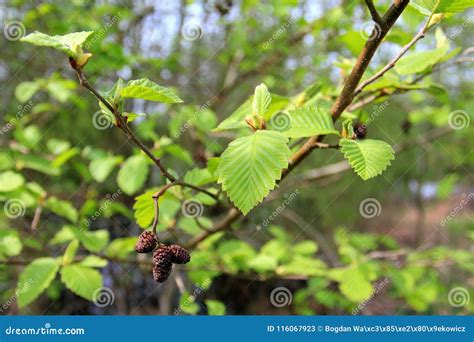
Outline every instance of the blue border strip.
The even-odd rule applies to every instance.
[[[31,316],[1,316],[0,321],[0,342],[17,341],[112,341],[116,342],[155,341],[180,342],[243,341],[352,341],[356,340],[384,342],[391,341],[403,342],[410,341],[439,341],[474,342],[474,316],[223,316],[219,317],[201,316]]]

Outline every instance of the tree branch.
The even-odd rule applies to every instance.
[[[378,47],[386,35],[408,4],[410,0],[395,0],[381,20],[379,29],[375,28],[372,37],[375,33],[374,39],[368,39],[361,53],[358,58],[354,67],[339,96],[331,109],[331,113],[334,121],[336,121],[342,113],[350,104],[354,98],[353,93],[369,64]],[[319,145],[323,137],[316,136],[308,139],[302,147],[290,157],[288,168],[282,171],[282,175],[280,182]],[[215,233],[226,229],[241,216],[240,212],[233,207],[227,214],[222,221],[217,224],[214,228],[197,236],[189,242],[188,247],[193,248],[208,237]]]
[[[381,18],[374,5],[372,0],[365,0],[365,1],[370,13],[373,20],[375,22],[378,24],[380,24],[382,19]]]

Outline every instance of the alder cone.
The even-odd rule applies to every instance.
[[[356,135],[358,139],[363,139],[365,138],[367,134],[367,130],[366,125],[360,122],[357,123],[353,125],[355,126],[353,127],[355,135]]]
[[[160,283],[164,282],[168,278],[171,273],[172,269],[172,264],[171,260],[172,258],[172,253],[169,247],[165,245],[160,245],[158,249],[154,252],[153,257],[154,264],[153,271],[153,276],[155,280]]]
[[[146,232],[141,233],[136,244],[135,249],[137,253],[148,253],[153,251],[153,250],[156,246],[157,242],[153,233],[148,231],[144,231]]]
[[[185,249],[182,247],[178,245],[171,245],[169,248],[172,253],[171,262],[177,264],[184,264],[189,262],[191,257],[190,258],[190,253]]]
[[[156,282],[162,283],[167,280],[172,270],[172,264],[170,261],[169,263],[161,265],[156,264],[153,268],[153,277]]]
[[[158,249],[154,252],[153,256],[153,260],[155,264],[155,266],[161,266],[169,264],[171,264],[172,254],[172,253],[169,247],[165,245],[160,245]]]

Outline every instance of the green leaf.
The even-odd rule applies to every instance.
[[[252,108],[253,96],[246,101],[240,106],[228,117],[219,124],[213,131],[216,132],[227,130],[238,129],[238,128],[247,127],[247,125],[244,120],[246,117],[252,113]],[[269,120],[275,113],[283,109],[289,103],[289,99],[285,97],[275,94],[271,94],[271,101],[269,106],[264,117],[265,120]]]
[[[342,294],[350,300],[354,302],[361,302],[367,299],[372,295],[373,289],[371,283],[367,280],[362,272],[359,268],[351,268],[343,272],[340,282],[339,287]]]
[[[293,138],[308,137],[318,135],[334,134],[338,135],[339,133],[334,127],[331,115],[327,112],[320,112],[314,107],[303,107],[289,112],[289,122],[288,129],[281,132],[287,137]]]
[[[359,140],[341,139],[339,143],[342,153],[356,173],[364,180],[366,180],[381,174],[390,165],[390,161],[394,159],[394,151],[390,145],[383,141],[367,139],[368,140]]]
[[[42,82],[41,82],[37,80],[35,81],[28,81],[22,82],[17,85],[15,89],[15,95],[18,100],[22,103],[24,103],[31,99],[36,93],[36,92],[40,90],[42,86]]]
[[[271,101],[271,96],[265,84],[261,84],[255,88],[254,95],[252,103],[252,114],[258,116],[263,117],[267,111]]]
[[[73,261],[76,254],[77,250],[79,247],[79,241],[76,239],[74,239],[67,247],[63,256],[63,265],[67,265],[71,263]]]
[[[16,160],[18,169],[22,169],[25,168],[34,170],[48,175],[55,176],[60,175],[60,169],[53,166],[50,160],[48,160],[39,156],[33,155],[20,155]]]
[[[12,171],[6,171],[1,173],[0,174],[0,192],[10,192],[15,190],[19,188],[24,184],[24,180],[23,176],[19,174]]]
[[[76,58],[78,55],[79,50],[78,49],[87,39],[94,31],[86,31],[71,33],[64,35],[58,35],[52,36],[36,31],[20,39],[21,41],[30,43],[35,45],[42,46],[52,47],[56,49],[66,53],[71,57]]]
[[[53,212],[58,215],[65,218],[74,223],[78,221],[78,214],[76,210],[71,203],[63,200],[61,200],[55,197],[49,197],[45,203],[45,207]]]
[[[202,169],[194,168],[186,173],[184,180],[187,183],[194,184],[192,185],[200,186],[213,182],[215,182],[217,178],[210,173],[208,169]]]
[[[440,13],[459,12],[463,11],[468,8],[474,6],[474,0],[411,0],[410,5],[421,13],[421,14],[429,16],[432,13]]]
[[[122,157],[116,156],[106,156],[108,157],[94,159],[89,166],[89,170],[92,176],[97,182],[101,182],[105,181],[110,174],[118,164],[122,161]]]
[[[318,249],[317,245],[314,241],[308,240],[297,243],[292,248],[293,253],[302,255],[306,255],[309,256],[314,255]]]
[[[324,274],[326,270],[326,266],[321,260],[309,257],[299,255],[295,255],[288,263],[282,266],[278,267],[277,274],[284,275],[292,274],[299,275],[316,276],[320,276]]]
[[[135,251],[135,245],[137,241],[137,237],[127,237],[125,238],[118,238],[114,239],[106,249],[105,254],[110,257],[120,258],[124,258],[126,257]]]
[[[226,311],[226,308],[225,304],[220,301],[214,300],[205,300],[205,303],[208,310],[208,315],[218,316],[225,315]]]
[[[86,230],[77,228],[73,226],[67,226],[72,230],[74,234],[79,240],[84,247],[91,252],[97,253],[103,250],[107,245],[109,243],[110,235],[108,231],[104,229],[102,229],[91,231]]]
[[[423,72],[423,71],[432,66],[442,61],[444,57],[447,53],[450,46],[449,41],[440,28],[436,29],[436,38],[437,46],[434,50],[414,52],[410,54],[403,57],[395,66],[396,72],[400,75],[405,75]]]
[[[128,195],[132,195],[138,191],[144,184],[148,176],[149,170],[149,166],[148,161],[145,156],[140,154],[128,158],[122,165],[118,174],[117,179],[118,184],[121,189]]]
[[[65,266],[61,269],[61,280],[66,286],[70,290],[74,293],[86,299],[91,301],[93,300],[95,291],[103,286],[102,276],[97,270],[77,264]]]
[[[78,148],[72,148],[68,150],[63,152],[54,159],[51,163],[52,167],[56,168],[60,168],[63,165],[68,161],[80,153],[80,149]]]
[[[37,259],[28,265],[20,275],[18,284],[16,290],[16,295],[18,299],[18,303],[20,307],[24,307],[35,300],[51,283],[53,279],[54,279],[59,268],[59,264],[52,258],[47,257]]]
[[[19,237],[15,235],[7,235],[1,238],[0,239],[0,259],[4,256],[8,257],[15,256],[19,255],[21,253],[22,249],[23,248],[22,243]]]
[[[94,255],[90,255],[86,257],[79,263],[79,264],[85,267],[97,268],[101,268],[107,266],[108,262],[108,260],[102,258]]]
[[[259,254],[248,263],[249,267],[258,272],[272,271],[276,269],[278,265],[277,259],[273,256],[264,254]]]
[[[178,103],[183,102],[174,92],[167,88],[161,86],[155,83],[148,79],[144,78],[136,80],[129,81],[126,86],[121,89],[120,93],[121,97],[126,98],[137,98],[152,101],[167,103]]]
[[[290,151],[287,145],[288,139],[278,132],[272,131],[259,130],[250,136],[239,138],[231,142],[226,150],[222,154],[218,169],[218,181],[231,200],[242,212],[245,215],[254,207],[263,200],[276,185],[276,181],[281,178],[282,169],[287,167]]]

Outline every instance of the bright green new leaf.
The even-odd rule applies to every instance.
[[[240,106],[228,117],[219,124],[213,131],[216,132],[227,130],[231,130],[246,127],[245,118],[251,114],[252,110],[253,96],[252,96]],[[287,106],[290,100],[286,97],[274,94],[271,94],[271,101],[265,114],[264,117],[265,120],[269,120],[275,113],[281,110]]]
[[[108,260],[94,255],[90,255],[86,257],[79,263],[79,264],[85,267],[97,268],[101,268],[107,266],[108,262]]]
[[[390,165],[390,161],[394,159],[394,151],[390,145],[383,141],[367,139],[368,140],[359,140],[341,139],[339,143],[342,153],[356,173],[364,180],[366,180],[381,174]]]
[[[339,133],[334,127],[331,115],[327,112],[319,112],[315,107],[302,107],[289,112],[288,119],[288,129],[282,131],[282,134],[290,138],[309,137],[316,135],[334,134],[338,135]]]
[[[106,156],[108,157],[94,159],[89,166],[89,170],[92,176],[97,182],[101,182],[105,181],[110,174],[114,169],[122,160],[124,158],[117,156]]]
[[[218,169],[218,183],[222,184],[222,188],[228,195],[230,199],[242,212],[245,215],[254,207],[263,200],[276,185],[276,180],[280,180],[282,169],[287,168],[290,151],[287,145],[288,139],[278,132],[274,131],[259,130],[250,136],[238,138],[230,143],[226,150],[222,154]]]
[[[161,86],[148,79],[144,78],[136,80],[129,81],[126,86],[121,89],[120,94],[122,98],[137,98],[152,101],[167,103],[178,103],[183,102],[174,92],[167,88]]]
[[[35,45],[42,46],[52,47],[56,49],[66,53],[71,57],[76,58],[79,52],[78,48],[82,46],[82,45],[93,32],[94,31],[85,31],[72,33],[64,35],[58,35],[52,36],[36,31],[20,39],[21,41],[30,43]]]
[[[252,103],[252,114],[258,116],[263,117],[266,112],[267,111],[271,101],[271,96],[265,84],[261,84],[255,88],[254,95]]]
[[[19,237],[15,235],[7,235],[1,238],[0,239],[0,259],[4,256],[8,257],[15,256],[19,255],[21,253],[22,249],[23,248],[22,243]]]
[[[274,256],[265,254],[260,254],[256,256],[256,257],[249,261],[249,267],[256,271],[257,272],[265,272],[272,271],[276,269],[278,265],[277,259]]]
[[[91,231],[86,230],[77,228],[72,226],[68,226],[73,232],[76,237],[86,249],[93,253],[97,253],[103,250],[107,245],[109,243],[110,235],[108,231],[104,229],[102,229]]]
[[[102,276],[97,270],[77,264],[65,266],[61,269],[61,280],[66,286],[70,290],[74,293],[88,300],[92,301],[94,298],[94,294],[97,290],[103,286]]]
[[[401,75],[405,75],[423,72],[423,71],[432,66],[442,61],[446,54],[447,54],[450,47],[449,41],[443,32],[440,28],[438,28],[435,35],[436,37],[436,49],[427,51],[414,52],[406,56],[399,60],[395,67],[396,72]]]
[[[218,316],[225,315],[226,311],[226,307],[225,304],[220,301],[216,300],[212,300],[208,299],[210,300],[205,300],[205,303],[208,310],[208,315]]]
[[[20,307],[24,307],[34,301],[50,284],[55,277],[60,265],[52,258],[46,257],[37,259],[28,265],[20,275],[16,290],[16,295],[18,299],[18,303]]]
[[[128,158],[122,165],[119,172],[117,177],[117,181],[119,186],[126,194],[131,195],[137,192],[144,184],[148,176],[149,170],[149,166],[148,161],[145,156],[140,154]]]
[[[75,239],[74,239],[67,247],[63,256],[63,265],[67,265],[71,263],[73,261],[77,251],[79,247],[79,240]]]
[[[127,237],[125,238],[118,238],[114,239],[106,249],[105,254],[110,257],[120,258],[124,258],[131,254],[135,252],[135,246],[137,241],[137,237]]]
[[[373,289],[371,283],[367,280],[362,272],[359,268],[351,268],[342,273],[339,285],[342,294],[350,300],[354,302],[361,302],[367,299],[372,295]]]
[[[55,197],[49,197],[45,203],[45,207],[53,212],[58,215],[65,218],[74,223],[78,221],[78,215],[77,210],[73,207],[71,203],[67,201],[61,200]]]
[[[8,192],[16,190],[24,184],[24,180],[23,176],[19,174],[12,171],[6,171],[2,173],[0,173],[0,192]]]
[[[463,11],[468,8],[474,6],[474,0],[411,0],[410,5],[421,13],[421,14],[429,16],[432,13],[440,13],[459,12]]]

